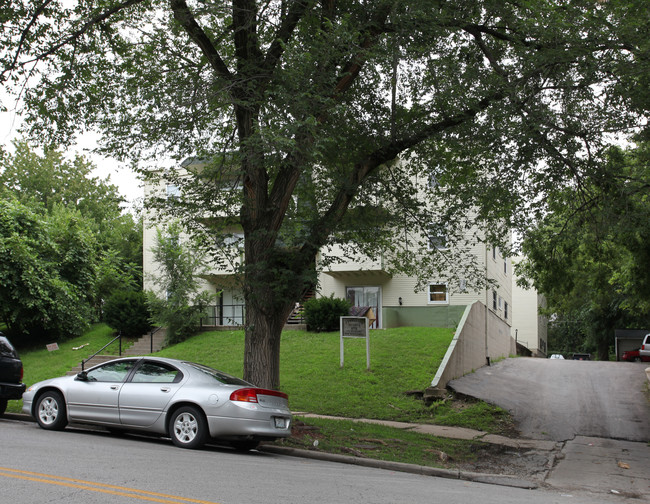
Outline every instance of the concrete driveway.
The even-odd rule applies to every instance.
[[[588,436],[635,441],[650,441],[650,407],[644,395],[646,363],[557,360],[521,357],[507,359],[450,382],[448,386],[457,392],[493,403],[511,412],[523,437],[564,441],[580,436]]]

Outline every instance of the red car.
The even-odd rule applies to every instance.
[[[646,362],[650,362],[650,357],[646,356],[641,356],[638,348],[634,350],[626,351],[621,355],[621,360],[625,361],[634,362],[639,362],[643,361]]]

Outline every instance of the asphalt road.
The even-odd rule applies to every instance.
[[[242,454],[216,447],[195,451],[176,448],[167,440],[131,436],[117,437],[105,433],[69,428],[62,432],[50,432],[40,429],[35,423],[0,418],[0,503],[40,504],[58,502],[82,502],[86,504],[134,504],[143,502],[213,504],[242,504],[253,503],[276,504],[380,504],[425,503],[465,504],[472,501],[487,504],[594,504],[594,494],[545,489],[531,490],[448,479],[257,452]],[[615,496],[597,496],[597,503],[620,503],[628,501]]]
[[[511,358],[480,369],[473,373],[452,381],[448,385],[456,391],[498,405],[512,413],[522,436],[535,439],[568,440],[580,435],[634,441],[650,441],[650,407],[643,393],[646,381],[645,370],[647,363],[612,362],[557,360],[533,358]]]

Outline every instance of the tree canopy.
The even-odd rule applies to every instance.
[[[450,243],[461,239],[474,224],[485,232],[473,238],[503,244],[509,228],[523,228],[546,211],[544,196],[571,181],[578,185],[599,171],[609,138],[646,124],[650,9],[646,0],[538,0],[523,3],[504,0],[451,1],[443,0],[234,0],[229,3],[199,0],[14,1],[2,6],[3,19],[11,20],[0,37],[0,81],[21,94],[28,126],[50,141],[65,143],[80,129],[100,130],[104,151],[154,169],[162,156],[209,160],[181,180],[184,204],[172,208],[195,232],[238,223],[244,234],[244,267],[242,274],[247,313],[244,378],[264,386],[278,387],[280,331],[294,303],[315,282],[314,262],[337,259],[326,252],[337,244],[351,251],[386,257],[389,270],[435,277],[461,261],[429,250],[427,235],[445,235]],[[421,181],[432,177],[437,181],[423,191]],[[449,246],[445,254],[467,249]]]
[[[0,320],[20,344],[47,339],[55,341],[79,334],[90,323],[101,319],[103,302],[115,290],[141,290],[142,230],[132,215],[121,213],[118,189],[106,181],[90,175],[94,166],[80,156],[68,162],[58,150],[47,150],[40,154],[23,141],[15,143],[14,153],[3,151],[0,161],[0,246],[2,258],[0,262],[0,297],[2,301]]]
[[[625,150],[612,147],[608,153],[607,161],[596,178],[579,193],[570,188],[556,195],[550,205],[551,211],[524,237],[523,250],[527,258],[522,264],[522,272],[537,289],[546,295],[554,329],[559,335],[558,344],[579,345],[586,349],[595,349],[600,359],[607,360],[610,348],[614,342],[614,329],[629,327],[650,327],[650,246],[650,203],[648,196],[650,185],[650,171],[648,143],[641,143],[638,147]]]

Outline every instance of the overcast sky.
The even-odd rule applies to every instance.
[[[94,163],[97,167],[94,174],[102,179],[109,177],[111,182],[118,187],[121,194],[127,201],[129,206],[134,204],[136,200],[143,198],[143,188],[133,171],[127,166],[120,164],[116,160],[109,159],[90,153],[90,150],[97,145],[93,135],[89,134],[83,136],[75,147],[66,153],[73,158],[75,153],[83,155]],[[0,144],[11,150],[13,140],[17,138],[21,119],[13,111],[0,112]],[[7,105],[11,105],[10,101],[6,101]]]

